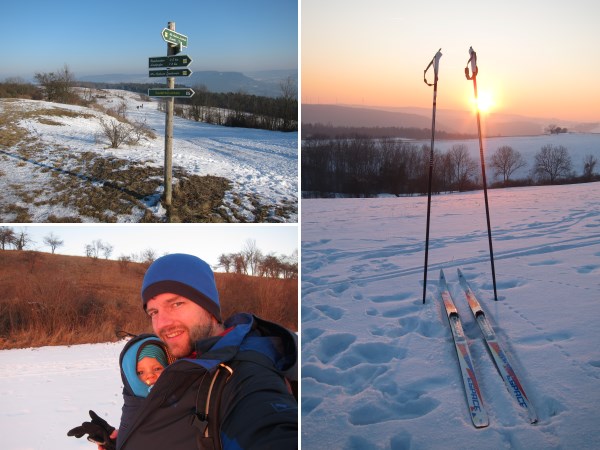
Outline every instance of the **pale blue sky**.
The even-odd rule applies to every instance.
[[[0,48],[0,81],[9,76],[20,76],[29,80],[38,71],[47,72],[59,69],[66,63],[77,76],[117,73],[145,73],[148,69],[148,57],[166,55],[166,45],[160,34],[170,20],[176,22],[176,31],[188,36],[189,46],[183,51],[193,59],[191,69],[195,71],[208,70],[248,72],[257,70],[298,69],[298,0],[273,0],[181,1],[171,2],[151,0],[92,0],[83,2],[72,0],[23,0],[3,2],[1,10],[2,44]]]
[[[214,266],[218,264],[218,258],[221,254],[241,251],[248,240],[254,240],[261,251],[265,254],[289,255],[298,249],[298,226],[294,224],[165,224],[139,224],[125,225],[109,224],[105,225],[85,224],[68,224],[66,225],[47,225],[9,226],[17,233],[24,229],[34,242],[27,248],[50,252],[50,248],[43,242],[44,237],[52,233],[64,241],[64,246],[57,248],[56,253],[80,256],[85,256],[85,246],[99,239],[113,246],[114,250],[111,259],[116,259],[122,255],[140,254],[144,249],[153,249],[159,257],[166,253],[189,253],[197,256]]]

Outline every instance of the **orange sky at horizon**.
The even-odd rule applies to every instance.
[[[473,97],[473,83],[465,78],[464,69],[469,58],[469,45],[477,52],[479,71],[477,82],[480,93],[488,92],[494,103],[491,112],[583,122],[600,122],[600,84],[594,80],[600,76],[600,32],[597,24],[600,8],[593,0],[573,0],[565,5],[540,1],[520,2],[511,0],[492,6],[482,1],[460,0],[438,4],[408,3],[389,0],[372,0],[368,2],[357,2],[301,0],[301,103],[344,104],[388,107],[432,107],[432,88],[423,84],[423,71],[440,46],[443,55],[440,61],[437,106],[444,109],[471,110]],[[433,71],[429,70],[428,81],[433,81]]]

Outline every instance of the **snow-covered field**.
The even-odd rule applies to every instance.
[[[118,427],[122,402],[122,386],[118,364],[118,360],[124,341],[118,343],[81,345],[68,347],[48,347],[0,351],[0,448],[4,450],[30,450],[79,449],[95,450],[96,446],[88,442],[85,438],[79,439],[67,436],[68,430],[89,420],[88,410],[93,410],[114,426]]]
[[[422,304],[426,198],[302,200],[302,448],[360,449],[597,449],[600,441],[600,188],[600,183],[490,191],[490,201],[499,301],[494,302],[482,192],[433,196],[427,303]],[[509,394],[495,368],[458,282],[456,268],[461,268],[474,289],[500,338],[513,358],[539,417],[539,423],[532,425]],[[464,325],[491,425],[477,430],[471,423],[450,330],[437,287],[439,269],[443,269]]]
[[[123,101],[126,105],[126,115],[129,120],[144,123],[156,133],[156,139],[143,139],[136,145],[124,145],[118,149],[109,149],[106,140],[96,139],[101,130],[99,118],[109,119],[105,114],[88,108],[27,100],[0,100],[0,113],[8,110],[31,111],[54,108],[62,108],[85,116],[74,117],[50,116],[45,119],[43,114],[20,120],[17,126],[28,131],[28,138],[36,138],[36,157],[26,162],[14,148],[0,148],[0,188],[3,192],[2,202],[28,208],[33,223],[46,221],[49,214],[67,215],[75,213],[66,209],[24,201],[16,192],[14,186],[21,186],[21,190],[48,189],[57,173],[48,167],[60,167],[65,173],[75,171],[76,163],[71,168],[67,155],[91,152],[132,162],[162,167],[164,160],[164,144],[165,114],[157,110],[158,102],[144,102],[137,93],[114,90],[95,92],[101,96],[98,102],[109,108],[117,108]],[[194,175],[212,175],[228,178],[234,185],[225,200],[226,205],[249,221],[253,220],[253,207],[248,198],[258,198],[263,205],[273,205],[272,221],[297,222],[298,174],[298,134],[239,128],[231,128],[195,122],[174,117],[173,166],[179,166]],[[131,214],[118,217],[119,222],[139,221],[144,212],[133,210]],[[158,205],[151,205],[155,215],[164,215],[164,210]],[[277,206],[287,206],[286,216],[277,211]],[[5,222],[12,221],[11,217],[4,217]],[[235,202],[235,197],[245,199]],[[290,206],[295,210],[289,214]]]
[[[526,178],[534,166],[535,156],[544,145],[563,146],[567,149],[572,162],[572,168],[576,175],[582,175],[584,164],[584,158],[589,155],[597,156],[600,150],[600,133],[565,133],[567,134],[530,136],[495,137],[485,139],[483,143],[487,166],[491,165],[489,159],[501,146],[509,146],[520,153],[528,165],[518,170],[510,177],[513,179]],[[473,158],[479,163],[479,139],[457,140],[435,140],[435,149],[445,153],[454,145],[465,145]],[[430,145],[430,140],[416,141],[420,144]],[[492,178],[494,174],[492,169],[488,168],[488,178]]]

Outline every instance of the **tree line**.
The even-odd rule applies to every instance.
[[[234,273],[261,277],[295,279],[298,275],[298,257],[297,252],[290,255],[277,255],[273,253],[264,254],[258,247],[255,241],[250,239],[239,252],[227,253],[219,255],[217,268],[221,268],[227,273]],[[23,251],[35,244],[26,230],[16,231],[10,227],[2,226],[0,230],[0,249],[5,250],[12,248],[19,251]],[[114,251],[113,245],[100,239],[96,239],[85,245],[83,252],[86,257],[93,259],[110,259]],[[127,255],[122,254],[117,258],[122,268],[126,268],[129,262],[136,262],[148,265],[159,257],[158,252],[150,247],[138,253]],[[43,237],[43,244],[49,247],[53,255],[59,247],[64,246],[64,240],[52,232]]]
[[[264,254],[257,246],[255,240],[248,240],[242,250],[238,252],[221,254],[218,259],[219,263],[218,267],[222,268],[227,273],[233,273],[263,277],[291,279],[296,279],[298,275],[298,269],[297,252],[288,256],[284,255],[278,256],[272,253]]]
[[[374,139],[355,138],[351,139],[319,140],[303,140],[301,156],[301,183],[304,196],[326,197],[338,193],[358,197],[389,193],[397,195],[423,194],[427,192],[428,171],[431,153],[429,146],[393,139]],[[596,173],[597,157],[591,155],[585,156],[583,173],[579,176],[575,173],[568,149],[563,146],[544,145],[534,157],[534,163],[526,178],[514,179],[515,172],[526,167],[527,163],[519,152],[510,146],[502,146],[493,153],[486,164],[493,172],[493,176],[500,180],[491,187],[595,181],[600,179]],[[472,157],[465,144],[455,144],[446,152],[435,150],[433,154],[433,170],[432,189],[434,193],[473,190],[481,187],[479,160]]]
[[[390,126],[384,127],[334,126],[330,124],[312,123],[302,123],[302,139],[316,139],[320,140],[331,139],[362,138],[382,139],[387,138],[426,139],[431,137],[431,129],[427,128]],[[449,132],[442,130],[436,130],[436,135],[438,139],[467,139],[476,138],[478,135]]]
[[[242,92],[214,93],[209,91],[204,85],[193,86],[195,94],[192,98],[175,98],[174,114],[187,119],[224,126],[262,129],[287,132],[298,130],[298,106],[297,95],[293,81],[289,78],[280,84],[281,95],[275,98],[253,95]],[[165,111],[165,103],[161,102],[160,108]]]

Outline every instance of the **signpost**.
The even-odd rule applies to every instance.
[[[162,36],[164,40],[168,43],[173,44],[177,46],[184,47],[188,47],[188,40],[187,36],[177,33],[173,29],[165,28],[162,32]]]
[[[181,67],[187,67],[191,64],[192,60],[189,56],[185,55],[174,55],[176,56],[171,56],[149,57],[149,68],[158,68]]]
[[[172,164],[173,128],[174,98],[191,98],[195,92],[189,88],[175,88],[175,76],[188,76],[192,74],[191,70],[184,68],[189,66],[192,61],[187,55],[178,55],[182,48],[188,46],[188,40],[187,36],[175,32],[175,22],[168,22],[168,28],[163,29],[161,34],[163,39],[167,44],[167,56],[149,57],[149,68],[166,69],[164,70],[149,71],[149,77],[167,77],[166,88],[149,89],[147,94],[151,97],[166,97],[165,140],[164,185],[164,200],[168,213],[169,221],[171,218],[172,190]],[[180,69],[171,69],[176,67]]]
[[[189,98],[193,96],[195,92],[190,88],[177,88],[173,89],[165,88],[155,88],[148,90],[148,96],[153,97],[178,97]]]
[[[186,77],[190,76],[193,72],[188,69],[168,69],[164,70],[149,71],[149,77],[173,77],[182,76]]]

